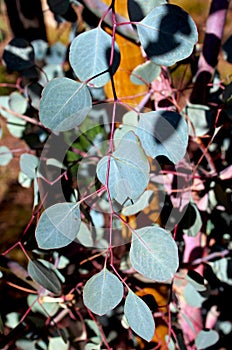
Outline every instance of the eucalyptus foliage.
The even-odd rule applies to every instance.
[[[19,182],[25,187],[34,186],[34,207],[32,220],[36,219],[33,248],[28,256],[29,260],[25,280],[30,279],[30,286],[39,296],[28,295],[28,305],[33,312],[54,317],[53,326],[60,321],[60,310],[67,310],[72,319],[80,319],[85,349],[103,349],[101,338],[106,345],[114,335],[109,332],[107,340],[98,322],[107,319],[114,313],[118,315],[123,327],[131,329],[135,343],[141,337],[145,343],[155,340],[156,310],[139,295],[139,288],[134,288],[135,280],[150,284],[162,284],[171,287],[179,268],[180,259],[176,237],[177,217],[175,210],[180,212],[182,234],[195,239],[203,224],[200,211],[188,195],[188,188],[180,194],[184,180],[180,184],[175,166],[181,169],[189,142],[189,130],[194,124],[202,133],[192,134],[194,138],[209,129],[205,122],[197,126],[197,116],[205,116],[209,107],[193,107],[189,105],[184,111],[177,110],[175,103],[149,111],[144,108],[153,91],[154,97],[156,92],[152,86],[168,76],[168,69],[190,57],[198,40],[197,28],[191,16],[180,7],[163,0],[143,1],[127,1],[130,23],[123,22],[115,11],[114,1],[108,6],[92,7],[95,14],[103,12],[95,26],[87,22],[85,30],[78,32],[71,31],[71,41],[67,52],[69,72],[63,71],[56,60],[60,53],[55,52],[54,56],[46,57],[45,46],[35,41],[31,46],[14,40],[5,47],[3,58],[8,68],[21,72],[26,77],[35,74],[36,60],[42,57],[45,63],[55,60],[54,65],[44,65],[44,72],[26,84],[24,91],[13,91],[9,97],[0,97],[1,110],[10,133],[17,137],[24,137],[30,143],[27,126],[33,123],[36,130],[36,143],[32,146],[33,152],[22,153],[19,160]],[[120,71],[123,57],[116,33],[120,32],[124,39],[128,37],[128,30],[132,33],[130,37],[139,45],[145,57],[144,61],[128,73],[128,80],[136,86],[147,88],[148,99],[135,106],[125,102],[117,96],[116,76]],[[184,279],[183,296],[186,303],[194,308],[200,308],[206,299],[204,282],[195,281],[194,276]],[[72,5],[90,10],[93,2],[63,1],[48,0],[48,6],[59,21],[76,19]],[[70,338],[58,330],[49,339],[47,344],[35,342],[36,348],[69,349]],[[161,215],[147,222],[142,215],[150,210],[157,210],[154,203],[165,206],[159,198],[170,196],[170,219],[165,221]],[[196,337],[195,344],[197,349],[203,349],[205,342],[212,346],[219,338],[215,331],[202,331]],[[0,166],[8,165],[14,155],[7,146],[0,146]],[[101,109],[100,101],[105,101],[105,91],[111,86],[113,101]],[[127,244],[123,256],[118,257],[113,248]],[[174,340],[164,336],[169,348],[174,348]],[[169,181],[172,175],[176,186],[174,196]],[[38,118],[27,117],[30,107]],[[183,170],[183,179],[188,179],[189,173]],[[69,287],[65,287],[66,280],[62,273],[64,269]],[[86,336],[88,329],[94,334],[90,338]],[[190,119],[185,116],[191,108]],[[16,56],[19,67],[13,61]],[[171,93],[165,102],[172,99]],[[160,170],[157,163],[161,159]],[[26,249],[30,242],[25,241]],[[77,299],[78,306],[73,307]],[[105,21],[111,29],[105,26]]]

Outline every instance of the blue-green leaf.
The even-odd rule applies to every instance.
[[[151,311],[147,305],[143,300],[130,290],[128,294],[125,301],[124,312],[128,323],[132,330],[139,336],[147,341],[151,341],[154,335],[155,329],[155,324],[153,316]]]
[[[65,343],[63,339],[61,338],[63,337],[54,337],[49,339],[48,350],[58,350],[56,349],[63,350],[67,350],[71,347],[70,346],[69,342],[68,342]]]
[[[141,64],[135,68],[132,72],[130,76],[130,80],[135,84],[139,85],[143,85],[147,83],[151,83],[154,79],[158,77],[161,72],[161,70],[160,66],[151,61],[148,61],[142,64]]]
[[[219,333],[214,330],[203,330],[199,332],[195,340],[195,343],[197,350],[200,350],[205,349],[215,344],[219,339]]]
[[[166,66],[170,66],[177,62],[186,58],[192,53],[194,45],[195,45],[198,39],[198,35],[196,25],[190,16],[181,8],[172,4],[165,4],[155,8],[140,22],[136,24],[139,36],[142,46],[148,57],[152,59],[154,63]]]
[[[92,104],[90,92],[86,86],[80,83],[70,79],[60,77],[62,78],[56,78],[47,84],[43,91],[40,106],[40,120],[45,126],[54,131],[66,131],[80,125],[87,115],[90,110],[91,110]]]
[[[189,227],[185,228],[183,226],[183,230],[184,234],[185,234],[192,237],[196,236],[199,232],[202,226],[202,221],[200,213],[197,207],[194,203],[190,203],[186,211],[182,220],[182,221],[186,218],[189,222]],[[189,214],[189,219],[188,217]]]
[[[102,28],[98,27],[96,28],[80,34],[72,41],[70,48],[70,63],[75,73],[80,80],[84,82],[97,75],[101,73],[106,72],[91,80],[90,84],[95,86],[93,87],[100,87],[105,85],[110,79],[110,73],[105,71],[109,70],[110,59],[112,42],[112,37],[108,34],[107,34]],[[115,42],[114,53],[114,60],[112,68],[112,73],[114,74],[118,67],[120,61],[120,57],[119,48]]]
[[[35,178],[36,172],[37,166],[38,168],[39,161],[37,157],[33,155],[24,153],[26,154],[22,154],[20,158],[20,168],[21,170],[28,178],[33,179]]]
[[[148,190],[144,192],[134,204],[124,207],[122,211],[122,215],[126,216],[130,216],[134,215],[143,210],[148,206],[150,202],[152,197],[153,197],[154,193],[152,190]]]
[[[97,273],[88,280],[84,288],[83,295],[83,299],[85,306],[89,308],[91,311],[100,316],[105,314],[109,311],[115,308],[120,302],[123,296],[123,286],[119,279],[112,273],[105,268],[101,272]]]
[[[170,233],[163,229],[157,226],[151,226],[149,227],[144,227],[140,229],[136,230],[136,232],[132,234],[132,242],[130,250],[130,257],[131,263],[135,270],[136,270],[143,275],[148,278],[160,282],[164,282],[172,279],[174,275],[177,270],[179,263],[177,246],[175,242]]]
[[[160,156],[165,156],[170,159],[174,163],[179,162],[185,155],[188,142],[188,135],[187,124],[183,117],[179,114],[175,112],[167,111],[153,111],[149,112],[140,114],[140,118],[136,132],[137,136],[138,136],[147,155],[153,158]]]
[[[185,299],[187,304],[193,307],[198,308],[202,306],[202,304],[205,300],[205,298],[201,296],[201,295],[194,287],[191,283],[189,283],[184,287],[183,291],[183,295]]]
[[[28,266],[28,273],[31,277],[31,278],[37,282],[46,289],[50,291],[55,294],[59,294],[61,291],[61,284],[54,270],[45,266],[42,262],[35,260],[30,260]]]
[[[0,165],[4,166],[8,164],[11,160],[12,159],[13,159],[12,153],[8,147],[4,146],[0,146]]]
[[[75,239],[80,227],[80,222],[81,222],[79,206],[77,204],[64,202],[65,203],[58,203],[46,209],[42,214],[40,218],[35,232],[36,238],[38,244],[41,249],[53,249],[60,248],[66,246],[71,243]]]
[[[137,22],[142,20],[145,16],[149,14],[151,10],[152,10],[157,6],[162,5],[160,4],[165,4],[168,2],[165,0],[151,0],[147,1],[141,0],[127,0],[128,6],[128,11],[129,17],[132,22]]]
[[[125,203],[128,199],[135,200],[143,193],[147,186],[149,179],[149,162],[141,147],[138,139],[132,131],[126,134],[121,140],[116,150],[110,157],[110,168],[108,185],[111,197],[121,204]],[[107,171],[109,162],[108,161],[108,156],[106,156],[99,161],[97,168],[97,175],[99,180],[104,184],[106,184]]]
[[[27,302],[30,307],[32,312],[37,313],[37,312],[42,314],[47,317],[49,316],[53,316],[56,314],[60,307],[58,302],[46,302],[42,301],[42,302],[38,300],[38,296],[33,294],[29,294],[27,298]]]
[[[16,91],[12,93],[11,93],[9,97],[9,106],[13,111],[18,113],[23,114],[26,112],[27,106],[27,100],[23,95]]]

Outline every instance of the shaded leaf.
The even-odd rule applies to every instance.
[[[89,308],[91,311],[100,316],[105,314],[109,311],[115,308],[120,302],[123,296],[123,286],[119,279],[115,275],[104,268],[101,272],[97,273],[88,280],[84,288],[83,295],[83,299],[85,306]]]
[[[97,75],[101,73],[106,72],[91,80],[90,83],[94,85],[94,87],[100,87],[105,85],[110,79],[110,73],[105,71],[109,69],[112,41],[112,37],[99,27],[80,34],[72,41],[70,48],[70,63],[75,73],[80,80],[84,82]],[[115,73],[119,65],[120,61],[120,57],[119,48],[115,42],[114,53],[114,59],[113,66],[111,67],[113,75]]]
[[[196,236],[199,232],[202,226],[202,221],[200,213],[198,209],[194,203],[190,203],[181,221],[181,226],[182,224],[184,234],[185,234],[192,237]]]
[[[214,330],[203,330],[199,332],[195,340],[195,343],[197,350],[199,350],[207,348],[215,344],[219,339],[219,334]]]
[[[65,131],[73,128],[81,124],[92,107],[91,95],[87,87],[80,83],[70,79],[61,77],[62,78],[56,78],[47,84],[43,91],[40,106],[40,120],[45,126],[54,131]]]
[[[130,290],[129,291],[125,301],[124,312],[127,321],[132,330],[139,336],[147,341],[151,341],[154,335],[155,329],[155,324],[153,316],[151,311],[147,305],[143,300]]]
[[[175,112],[167,111],[154,111],[149,112],[140,114],[140,118],[136,132],[137,137],[138,136],[147,155],[153,158],[160,156],[165,156],[170,159],[173,163],[177,163],[184,157],[186,150],[188,142],[188,135],[187,124],[184,119],[181,115]]]
[[[20,71],[18,72],[24,71],[33,67],[34,65],[34,51],[32,45],[31,45],[25,40],[21,38],[13,38],[5,47],[2,58],[6,65],[9,70],[14,71]]]
[[[146,277],[155,281],[164,282],[172,279],[179,265],[178,252],[177,246],[174,240],[170,234],[165,230],[157,226],[149,226],[151,227],[146,227],[136,230],[132,235],[132,242],[130,250],[130,258],[133,268]]]
[[[108,185],[111,197],[121,204],[125,203],[128,199],[135,200],[141,195],[147,186],[149,179],[149,163],[147,159],[136,135],[131,131],[126,134],[121,140],[116,150],[110,157],[110,168]],[[97,165],[97,175],[99,180],[104,184],[106,184],[107,172],[109,162],[108,161],[108,156],[103,157]]]
[[[65,203],[58,203],[46,209],[42,214],[37,225],[36,232],[36,239],[39,247],[43,249],[53,249],[60,248],[66,246],[71,243],[75,239],[80,227],[80,222],[81,222],[79,206],[75,203],[63,202]]]
[[[51,269],[47,267],[42,263],[40,261],[34,260],[30,260],[28,266],[28,272],[32,279],[39,283],[42,286],[46,289],[55,294],[60,294],[61,290],[61,285],[59,280],[54,270]]]
[[[198,35],[196,25],[190,16],[181,8],[172,4],[165,4],[167,5],[162,5],[155,8],[140,22],[136,24],[139,36],[142,46],[148,57],[152,59],[154,63],[166,66],[170,66],[177,62],[186,58],[192,53],[194,46],[198,39]]]
[[[186,280],[190,282],[195,289],[200,292],[202,292],[206,290],[207,289],[205,285],[206,281],[201,275],[194,270],[189,270],[186,276]]]
[[[93,242],[93,238],[91,233],[87,226],[84,222],[81,222],[79,231],[76,238],[77,238],[81,245],[88,247],[93,247],[94,243]]]
[[[140,0],[129,0],[127,1],[128,5],[128,11],[129,17],[132,22],[137,22],[142,20],[145,16],[149,14],[151,10],[152,10],[157,6],[162,5],[160,4],[165,4],[168,2],[165,0],[152,0],[148,1]]]

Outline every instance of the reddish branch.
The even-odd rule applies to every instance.
[[[226,16],[229,4],[229,0],[212,0],[209,15],[206,24],[206,29],[202,52],[201,53],[198,64],[198,69],[196,75],[196,79],[190,99],[191,103],[200,104],[207,104],[208,100],[209,88],[209,84],[211,81],[216,67],[218,62],[218,56],[220,51],[221,45],[221,41],[226,18]]]

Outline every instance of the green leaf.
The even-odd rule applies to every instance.
[[[14,328],[19,324],[20,320],[19,313],[15,312],[11,312],[6,315],[6,319],[5,324],[6,326],[13,329]]]
[[[173,163],[177,163],[184,157],[188,143],[188,135],[187,124],[184,119],[181,115],[175,112],[167,111],[153,111],[149,112],[140,114],[140,118],[136,132],[137,137],[138,136],[147,155],[153,158],[160,156],[165,156],[170,159]]]
[[[199,332],[195,340],[195,343],[197,350],[200,350],[205,349],[215,344],[219,339],[219,334],[214,330],[203,330]]]
[[[91,311],[100,316],[105,314],[109,311],[115,308],[120,302],[123,296],[123,286],[119,279],[105,268],[102,271],[96,274],[89,279],[84,287],[83,295],[83,299],[85,306],[89,308]]]
[[[68,245],[75,239],[80,227],[80,222],[81,222],[79,206],[75,203],[69,203],[65,202],[56,204],[46,209],[42,214],[39,220],[36,230],[36,239],[38,244],[41,249],[52,249],[61,248]]]
[[[80,83],[70,79],[61,77],[62,78],[56,78],[48,83],[43,91],[40,103],[40,120],[45,126],[54,131],[66,131],[80,125],[87,115],[90,110],[91,110],[92,104],[90,92],[86,86]]]
[[[176,350],[176,348],[175,344],[172,339],[169,335],[165,335],[165,341],[168,348],[168,350]]]
[[[9,148],[5,146],[0,146],[0,165],[4,166],[8,164],[11,160],[12,158],[13,160],[13,156]]]
[[[143,210],[148,206],[150,202],[152,197],[153,197],[154,193],[152,190],[148,190],[144,192],[134,204],[124,207],[122,211],[122,215],[126,216],[130,216],[134,215]]]
[[[31,278],[37,282],[46,289],[55,294],[60,294],[61,290],[61,285],[59,280],[54,270],[47,267],[41,262],[36,260],[30,260],[28,266],[28,273],[31,277]]]
[[[147,1],[141,0],[127,0],[128,6],[128,11],[129,17],[132,22],[137,22],[142,20],[145,16],[149,14],[151,10],[152,10],[157,6],[162,5],[160,4],[165,4],[168,2],[165,0],[151,0]]]
[[[100,350],[100,345],[99,345],[92,343],[87,343],[85,346],[85,350]]]
[[[143,85],[147,83],[151,83],[154,79],[158,77],[161,72],[161,70],[160,66],[151,61],[148,61],[136,67],[132,72],[130,76],[130,80],[135,84],[139,85]]]
[[[31,179],[26,175],[22,172],[20,171],[18,175],[18,181],[21,186],[25,188],[30,188],[30,187],[32,183],[32,179]],[[35,185],[35,182],[34,183]]]
[[[169,4],[162,5],[155,8],[140,22],[136,24],[140,41],[148,57],[152,59],[154,63],[159,65],[170,66],[177,62],[186,58],[192,53],[194,45],[195,45],[198,39],[198,35],[196,25],[190,16],[181,8],[175,5]]]
[[[38,168],[39,161],[37,157],[33,155],[24,153],[26,154],[22,154],[20,158],[20,168],[21,170],[28,178],[33,179],[35,178],[36,172],[37,166]]]
[[[128,323],[132,330],[139,336],[147,341],[151,341],[154,335],[155,329],[155,324],[153,316],[151,311],[147,305],[143,300],[130,290],[128,294],[125,301],[124,312]]]
[[[102,29],[102,28],[98,27],[96,28],[80,34],[72,41],[70,48],[70,63],[75,73],[80,80],[84,82],[97,75],[104,72],[109,69],[111,51],[112,41],[112,37],[108,34]],[[90,81],[90,84],[96,87],[100,87],[105,85],[110,79],[110,74],[111,73],[107,72],[95,78]],[[115,42],[114,51],[114,60],[112,68],[112,74],[114,74],[118,67],[120,62],[120,57],[119,48]]]
[[[108,185],[111,198],[114,199],[121,204],[125,203],[128,199],[135,200],[143,193],[146,188],[149,181],[149,162],[141,147],[138,139],[132,131],[126,134],[121,140],[116,150],[110,157],[110,168]],[[97,175],[99,180],[104,184],[106,184],[107,171],[109,162],[108,161],[108,156],[103,157],[97,165]]]
[[[177,246],[174,240],[170,234],[165,230],[157,226],[152,226],[148,227],[144,227],[135,231],[132,235],[132,242],[130,250],[130,258],[133,268],[146,277],[152,280],[160,282],[164,282],[172,279],[179,265],[178,252]]]

